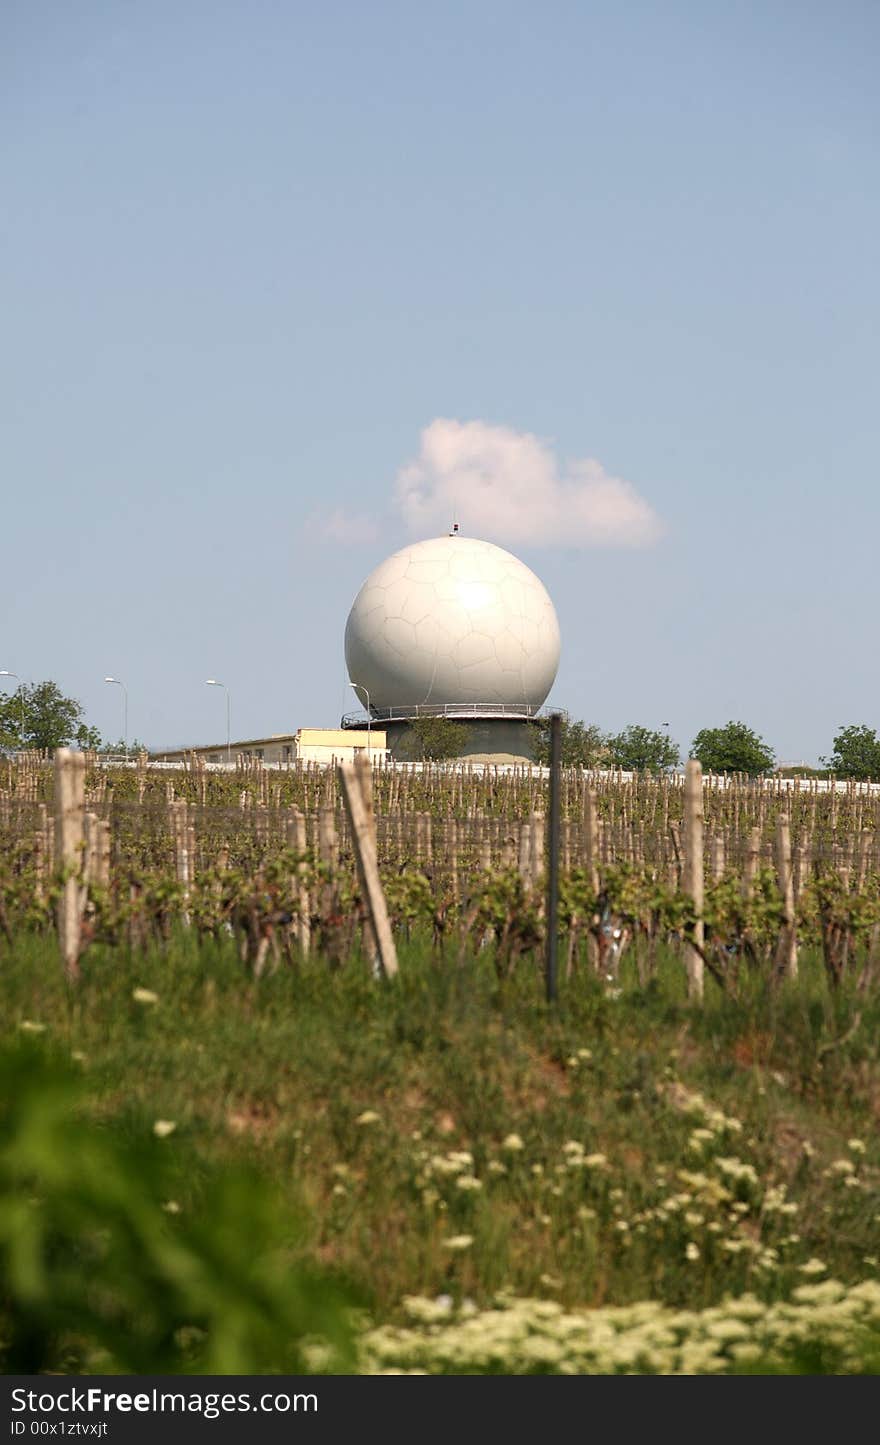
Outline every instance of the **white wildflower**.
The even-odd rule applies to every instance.
[[[824,1172],[826,1177],[833,1177],[837,1176],[841,1177],[851,1175],[855,1172],[855,1166],[852,1161],[846,1158],[840,1158],[833,1161]]]

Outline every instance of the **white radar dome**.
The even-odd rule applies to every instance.
[[[429,705],[482,704],[536,709],[543,703],[555,679],[560,655],[560,632],[554,606],[542,582],[521,560],[494,544],[453,534],[408,545],[388,558],[365,580],[350,611],[345,632],[345,656],[349,675],[361,701],[376,709]]]

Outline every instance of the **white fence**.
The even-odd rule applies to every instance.
[[[751,786],[771,794],[790,792],[809,794],[835,792],[839,794],[880,795],[880,782],[870,782],[824,778],[782,777],[772,776],[753,780]],[[525,763],[499,764],[462,759],[441,763],[404,762],[377,757],[372,765],[385,771],[391,770],[420,772],[441,767],[451,772],[493,773],[505,776],[512,774],[543,779],[549,777],[549,768]],[[245,768],[250,771],[295,772],[301,766],[327,767],[336,766],[339,760],[335,758],[327,761],[303,764],[293,760],[270,762],[250,758],[245,760]],[[638,774],[624,770],[576,769],[585,779],[614,779],[623,782],[637,778]],[[123,756],[98,755],[96,762],[99,767],[138,769],[137,761]],[[703,778],[704,786],[724,790],[737,782],[737,776],[707,774]],[[236,761],[211,763],[199,760],[199,769],[214,773],[234,772],[239,765]],[[178,771],[188,769],[190,765],[179,761],[171,762],[148,760],[146,766],[149,770]],[[685,773],[681,770],[669,774],[670,784],[675,787],[683,787]]]

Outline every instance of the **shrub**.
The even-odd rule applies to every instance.
[[[195,1203],[179,1205],[188,1185],[175,1166],[171,1120],[133,1142],[114,1124],[99,1127],[75,1111],[80,1092],[77,1077],[34,1047],[17,1046],[0,1053],[0,1358],[4,1372],[32,1374],[47,1371],[153,1373],[300,1373],[315,1366],[305,1355],[309,1337],[324,1338],[339,1370],[352,1358],[346,1291],[323,1273],[292,1261],[298,1230],[266,1183],[248,1170],[227,1168],[209,1173]]]

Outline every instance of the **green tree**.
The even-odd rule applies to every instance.
[[[752,776],[762,776],[771,771],[774,764],[774,753],[759,735],[742,722],[729,721],[726,726],[701,730],[694,739],[691,748],[691,756],[699,760],[706,771],[716,773],[743,773]]]
[[[461,756],[468,740],[469,728],[464,724],[442,716],[424,716],[416,719],[410,724],[405,744],[405,752],[412,760],[445,761]]]
[[[608,759],[613,766],[630,771],[660,773],[677,766],[680,761],[680,753],[677,745],[666,733],[649,729],[639,725],[630,725],[620,733],[607,737]]]
[[[821,760],[841,778],[868,780],[880,780],[880,740],[875,730],[864,724],[847,726],[840,729],[833,741],[834,752],[830,758]]]
[[[100,733],[84,721],[84,709],[78,701],[64,695],[55,683],[47,680],[36,684],[23,684],[10,696],[0,699],[0,747],[7,749],[35,748],[52,750],[75,742],[80,748],[98,748],[101,743]]]
[[[567,712],[561,711],[561,761],[563,767],[595,768],[603,765],[607,758],[607,742],[601,730],[594,724],[588,724],[581,720],[574,721]],[[535,763],[548,767],[550,759],[550,735],[551,721],[549,716],[543,716],[532,722],[532,750]]]
[[[127,744],[122,737],[115,741],[108,739],[100,741],[93,746],[104,755],[121,756],[127,753],[129,757],[134,758],[141,752],[149,752],[147,746],[137,739],[129,740]]]

